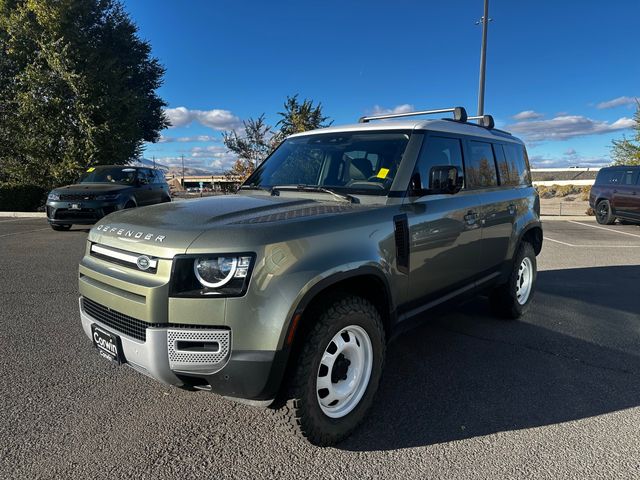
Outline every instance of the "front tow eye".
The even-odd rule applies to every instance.
[[[346,380],[349,367],[351,363],[349,359],[348,359],[341,353],[336,360],[332,369],[331,375],[331,379],[332,383],[338,383],[339,381]]]

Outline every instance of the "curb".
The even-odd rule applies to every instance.
[[[10,212],[0,211],[0,217],[23,218],[46,218],[46,212]]]

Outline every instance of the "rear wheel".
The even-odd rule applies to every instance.
[[[73,225],[59,225],[51,224],[51,228],[56,231],[68,231],[71,227]]]
[[[610,203],[608,200],[601,200],[596,206],[595,214],[597,222],[604,225],[611,225],[615,223],[616,217],[613,215]]]
[[[131,200],[129,200],[125,205],[124,207],[125,209],[136,208],[136,203]]]
[[[532,300],[535,290],[535,286],[537,274],[537,266],[535,252],[532,245],[527,242],[522,242],[515,256],[511,273],[507,282],[495,288],[491,293],[489,298],[492,310],[498,316],[508,319],[516,319],[523,315],[527,310]]]
[[[313,444],[323,446],[332,445],[347,437],[362,421],[373,402],[381,377],[385,351],[384,330],[379,312],[371,303],[361,297],[347,296],[335,300],[321,312],[306,338],[287,392],[286,405],[280,410],[288,427]]]

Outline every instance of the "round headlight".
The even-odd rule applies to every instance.
[[[215,258],[197,258],[194,262],[194,272],[198,280],[203,286],[211,288],[217,288],[223,286],[231,280],[235,274],[237,269],[237,258],[231,257],[219,257]]]

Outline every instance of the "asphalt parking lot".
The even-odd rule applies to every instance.
[[[544,222],[546,242],[539,262],[538,289],[532,311],[519,322],[503,322],[490,316],[484,299],[475,300],[400,337],[389,346],[386,371],[375,406],[367,421],[351,438],[334,448],[318,449],[287,435],[268,411],[235,404],[205,392],[194,393],[163,386],[124,367],[115,367],[100,358],[81,330],[77,309],[77,264],[83,253],[86,231],[53,232],[42,219],[0,219],[0,476],[6,478],[188,478],[198,476],[214,478],[499,478],[640,478],[640,227],[631,225],[599,226],[592,219],[558,220]]]

